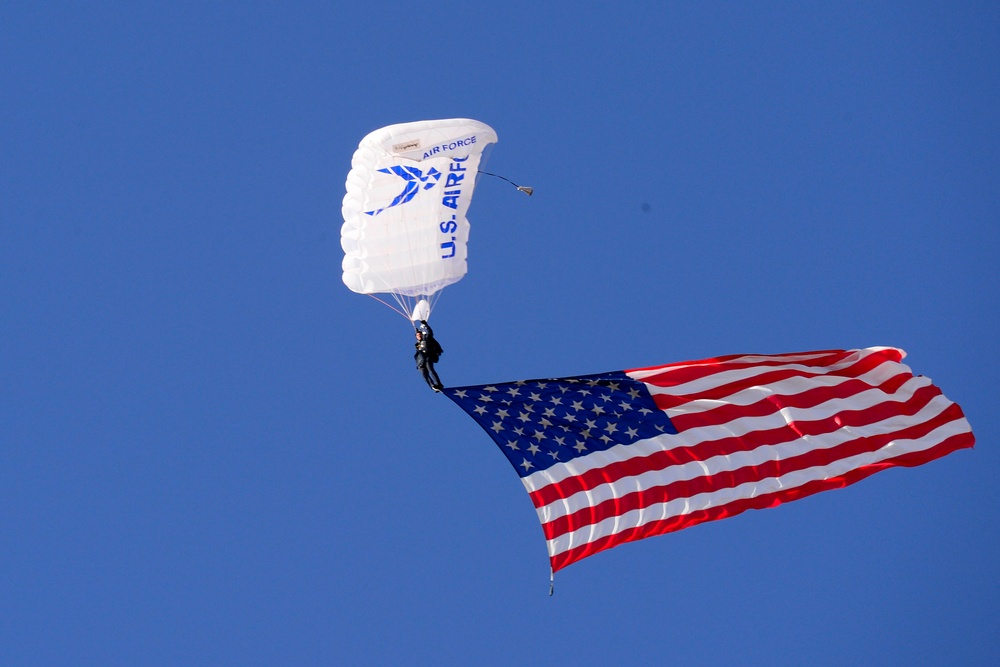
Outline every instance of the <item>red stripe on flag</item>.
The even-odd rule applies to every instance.
[[[696,361],[681,362],[626,370],[625,373],[650,373],[662,370],[662,376],[667,377],[672,371],[681,374],[692,373],[690,380],[717,372],[720,367],[743,368],[766,365],[784,365],[792,363],[816,366],[818,361],[826,361],[825,365],[831,365],[852,355],[857,354],[858,350],[823,350],[811,352],[770,355],[758,355],[744,354],[728,355]],[[889,352],[896,352],[894,360],[898,361],[902,358],[894,348],[885,348]],[[807,360],[795,361],[802,356],[811,357]],[[647,377],[658,377],[651,375]]]
[[[841,428],[859,426],[874,423],[896,416],[915,414],[941,392],[935,385],[928,385],[918,390],[908,402],[884,402],[865,410],[840,412],[823,420],[798,421],[776,428],[750,432],[744,435],[700,442],[696,445],[671,448],[643,457],[635,457],[615,462],[598,469],[594,469],[538,489],[530,494],[532,501],[537,508],[562,498],[631,476],[719,456],[748,451],[767,445],[777,445],[796,441],[805,436],[814,436],[837,431]],[[691,426],[710,426],[728,422],[712,422],[707,419],[713,411],[692,416],[691,421],[701,417],[701,422]],[[788,406],[772,404],[774,412]]]
[[[654,400],[661,409],[675,408],[695,400],[722,400],[738,392],[757,387],[761,387],[794,378],[811,379],[817,377],[856,378],[875,369],[887,360],[880,355],[869,355],[848,367],[826,372],[789,368],[778,368],[764,373],[754,374],[708,389],[699,390],[692,394],[658,393],[653,395]],[[681,385],[657,376],[656,378],[644,378],[642,382],[663,388]],[[728,368],[716,368],[712,372],[701,375],[696,379],[704,379],[734,369]],[[896,383],[901,384],[912,375],[903,369],[896,376]],[[754,368],[758,366],[750,364],[744,368]]]
[[[560,517],[543,525],[546,538],[550,539],[625,513],[673,500],[721,490],[785,475],[801,470],[829,465],[839,460],[880,450],[894,440],[918,440],[942,425],[963,417],[957,405],[953,404],[946,411],[934,419],[891,434],[852,440],[832,448],[812,450],[800,455],[780,460],[770,460],[757,465],[671,483],[634,492],[587,507],[567,516]]]
[[[556,555],[550,558],[551,568],[554,572],[586,557],[624,543],[671,532],[709,521],[730,517],[752,509],[763,509],[799,499],[827,490],[846,487],[882,470],[896,466],[915,467],[939,458],[959,449],[972,447],[975,439],[971,433],[961,433],[947,439],[935,447],[853,470],[843,475],[828,479],[813,481],[802,486],[756,497],[745,499],[661,521],[654,522],[604,537]]]
[[[881,385],[875,386],[854,379],[832,386],[820,386],[794,394],[777,395],[764,390],[760,401],[746,405],[738,405],[724,402],[718,407],[700,412],[678,414],[671,416],[671,421],[679,432],[705,425],[726,423],[742,417],[766,416],[788,408],[804,409],[814,407],[835,399],[848,399],[864,391],[875,389],[882,390],[886,395],[886,401],[891,400],[892,395],[912,376],[895,376]]]

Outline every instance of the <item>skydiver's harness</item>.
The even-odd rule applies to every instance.
[[[417,367],[421,368],[427,363],[437,363],[443,350],[438,342],[434,339],[433,334],[428,325],[423,324],[417,328],[417,332],[421,334],[421,338],[415,344],[416,349],[415,358],[417,362]]]

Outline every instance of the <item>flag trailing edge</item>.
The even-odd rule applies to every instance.
[[[833,488],[841,488],[890,467],[920,465],[975,443],[973,433],[959,406],[947,399],[927,377],[915,376],[902,360],[906,353],[890,346],[850,350],[829,350],[773,355],[734,355],[591,375],[447,388],[444,392],[487,431],[518,473],[536,509],[544,532],[553,573],[592,554],[632,541],[739,514],[747,510],[767,508]]]

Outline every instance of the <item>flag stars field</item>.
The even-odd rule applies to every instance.
[[[447,394],[475,417],[482,426],[495,436],[497,443],[505,450],[512,465],[523,472],[547,468],[557,461],[572,458],[585,451],[599,451],[617,444],[627,444],[640,438],[674,430],[667,416],[657,410],[658,419],[649,420],[644,429],[636,426],[623,430],[619,423],[622,415],[643,408],[651,415],[655,406],[651,396],[638,384],[618,372],[581,378],[538,380],[484,386],[446,389]],[[506,407],[488,407],[492,394],[511,396]],[[567,433],[575,433],[578,437],[567,443]],[[605,405],[614,405],[621,410],[609,412]],[[549,449],[537,447],[544,442]]]

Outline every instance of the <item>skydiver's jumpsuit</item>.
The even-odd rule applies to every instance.
[[[434,337],[432,331],[424,320],[416,332],[417,340],[415,344],[416,351],[414,357],[418,368],[429,386],[436,391],[440,391],[443,386],[434,368],[434,364],[438,361],[443,349]]]

